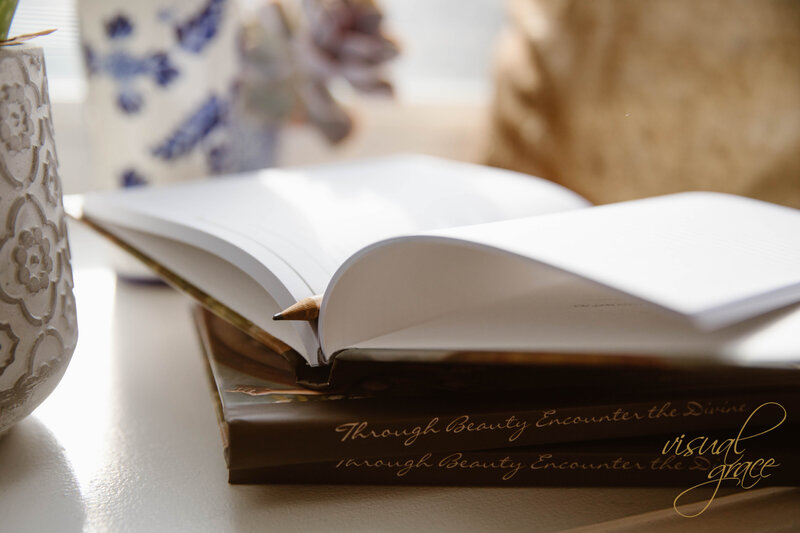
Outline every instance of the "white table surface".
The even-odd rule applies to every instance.
[[[678,489],[599,488],[466,488],[345,486],[228,486],[221,441],[187,298],[167,288],[137,286],[119,282],[101,260],[105,243],[82,228],[71,227],[80,333],[78,346],[66,375],[54,393],[29,417],[0,439],[0,531],[318,531],[552,531],[590,525],[592,530],[640,530],[645,522],[654,530],[700,531],[724,526],[727,531],[800,530],[800,489],[764,489],[735,495],[744,500],[717,500],[700,519],[680,518],[671,507]]]

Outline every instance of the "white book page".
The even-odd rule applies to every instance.
[[[469,228],[437,231],[437,235],[480,243],[521,255],[589,279],[688,317],[698,327],[709,330],[724,327],[800,300],[800,211],[741,197],[715,193],[684,193],[592,208],[581,212],[557,214],[530,220],[517,220]]]
[[[749,329],[718,336],[713,332],[800,300],[800,211],[726,195],[692,193],[592,208],[578,211],[432,232],[426,235],[396,238],[372,245],[352,257],[338,272],[325,295],[320,322],[320,336],[326,356],[350,347],[363,347],[379,338],[382,348],[420,348],[425,345],[454,349],[542,349],[583,351],[594,345],[599,350],[656,353],[724,353],[732,343],[758,347],[771,343],[798,351],[797,342],[776,341],[775,335]],[[599,314],[585,312],[597,297],[626,299],[624,311],[632,305],[642,307],[633,318],[599,309]],[[498,312],[512,301],[518,315],[526,317],[516,334],[502,340],[509,316]],[[549,308],[560,297],[563,309],[582,310],[576,315]],[[543,319],[543,330],[532,323]],[[600,330],[585,329],[593,323]]]
[[[324,292],[335,270],[353,253],[372,242],[389,237],[455,226],[490,222],[584,207],[589,203],[567,189],[541,179],[502,170],[422,156],[399,156],[303,169],[274,170],[165,187],[136,189],[85,195],[82,212],[97,223],[127,228],[184,243],[230,262],[267,291],[282,309],[301,299]],[[232,308],[258,324],[263,317],[252,317]],[[292,345],[303,354],[311,349]],[[311,328],[305,324],[306,331],[300,337],[307,338]]]
[[[198,240],[197,235],[187,235],[186,229],[208,236],[208,243],[192,242],[196,246],[207,244],[213,253],[217,246],[214,237],[233,244],[280,273],[297,299],[323,292],[336,269],[353,253],[363,246],[391,236],[448,227],[489,222],[586,206],[587,202],[568,190],[544,180],[496,169],[420,156],[398,156],[389,158],[295,170],[270,170],[244,177],[221,178],[177,186],[124,191],[85,196],[84,212],[88,216],[164,236]],[[279,266],[282,261],[292,270],[300,283],[291,283],[292,273]],[[220,248],[220,253],[227,254],[231,250]]]
[[[189,246],[179,242],[126,228],[113,226],[108,228],[114,235],[137,250],[147,250],[149,258],[166,268],[204,292],[220,303],[246,317],[256,317],[254,324],[274,337],[291,346],[306,359],[316,359],[318,344],[316,337],[306,323],[293,321],[275,321],[270,318],[282,309],[257,281],[241,272],[238,268],[221,258],[196,247]]]
[[[353,347],[369,350],[511,351],[515,352],[668,357],[674,363],[720,363],[741,366],[781,366],[800,361],[800,305],[795,305],[716,331],[702,331],[677,315],[663,313],[658,308],[575,277],[571,282],[556,284],[503,300],[492,300],[480,308],[472,307],[456,311],[410,327],[356,343]]]

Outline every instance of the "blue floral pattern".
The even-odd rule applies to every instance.
[[[212,131],[226,122],[228,111],[228,104],[216,95],[212,95],[187,119],[176,127],[174,131],[161,143],[152,149],[152,155],[165,160],[175,159],[188,153],[201,143]]]
[[[98,71],[97,65],[99,60],[91,47],[88,43],[83,43],[82,48],[84,63],[89,75],[95,75]]]
[[[107,36],[111,39],[117,39],[129,36],[133,32],[133,27],[128,18],[121,14],[106,22],[105,27]]]
[[[117,98],[117,105],[125,112],[129,114],[137,112],[140,110],[143,104],[143,99],[139,93],[135,91],[126,88],[122,88]]]
[[[121,49],[114,50],[106,55],[101,55],[94,51],[87,43],[83,47],[85,61],[89,75],[105,74],[114,79],[120,88],[117,97],[117,105],[125,114],[137,113],[144,105],[143,98],[136,87],[136,79],[143,77],[150,77],[157,86],[166,87],[179,75],[179,71],[171,62],[166,52],[157,52],[141,57],[136,57]],[[106,36],[113,42],[121,41],[130,36],[134,31],[134,27],[126,16],[120,14],[105,23]]]
[[[174,28],[176,37],[180,47],[187,51],[194,53],[199,53],[216,35],[220,26],[224,9],[225,0],[208,0],[203,9],[198,13],[184,22],[175,24]]]
[[[132,169],[127,169],[122,173],[121,180],[121,185],[126,188],[140,186],[147,184],[147,180],[140,174],[136,170]]]
[[[159,53],[155,53],[148,58],[148,71],[152,76],[155,82],[161,86],[168,86],[178,75],[178,70],[171,64],[168,55],[165,53],[161,52]]]
[[[208,168],[214,173],[222,173],[231,168],[231,155],[229,145],[221,144],[211,148],[206,155]]]
[[[109,49],[102,51],[86,42],[83,46],[85,62],[90,76],[98,75],[107,76],[115,82],[117,88],[115,105],[123,114],[130,115],[139,113],[147,103],[141,87],[142,81],[149,81],[158,87],[168,88],[181,74],[175,61],[202,54],[221,32],[228,0],[203,0],[195,12],[180,16],[171,6],[156,12],[156,19],[167,27],[174,37],[174,44],[169,48],[138,56],[130,51],[131,38],[136,30],[137,20],[120,11],[102,24]],[[208,169],[214,173],[224,172],[230,168],[231,148],[223,136],[211,134],[228,126],[228,116],[237,88],[233,86],[222,94],[212,94],[149,150],[153,156],[164,161],[172,161],[198,150],[202,150]],[[126,188],[145,184],[149,181],[131,167],[119,174],[120,185]]]
[[[148,74],[147,62],[134,57],[123,51],[116,51],[99,60],[98,68],[104,71],[117,80],[126,82],[133,78]]]

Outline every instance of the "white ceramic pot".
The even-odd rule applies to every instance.
[[[55,387],[65,371],[77,342],[77,322],[67,232],[53,131],[43,53],[39,47],[26,44],[0,47],[0,433],[30,413]]]

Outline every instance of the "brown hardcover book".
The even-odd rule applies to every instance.
[[[741,443],[737,454],[725,444],[736,437],[736,431],[703,435],[706,445],[686,448],[687,439],[681,440],[678,454],[674,445],[679,435],[576,443],[565,443],[529,447],[486,450],[430,452],[423,451],[397,457],[376,457],[366,458],[345,456],[333,461],[230,470],[230,483],[298,483],[418,485],[494,486],[651,486],[713,489],[746,488],[800,485],[800,455],[796,448],[798,433],[795,427],[782,427],[753,441]]]
[[[666,381],[654,388],[647,382],[618,380],[604,387],[576,386],[518,391],[510,393],[461,391],[446,393],[383,394],[380,386],[371,391],[365,386],[349,394],[333,394],[296,387],[289,367],[253,363],[257,359],[282,361],[279,356],[212,314],[198,307],[196,318],[205,349],[224,442],[225,454],[232,482],[297,479],[310,481],[385,482],[394,481],[380,469],[330,468],[342,460],[396,457],[406,461],[430,453],[439,461],[456,449],[477,459],[498,456],[518,449],[532,457],[524,448],[543,444],[606,439],[620,439],[651,435],[676,435],[740,429],[752,412],[757,411],[748,423],[751,428],[772,427],[782,413],[796,414],[800,408],[800,391],[795,383],[756,385],[736,390],[719,389],[710,391],[684,390]],[[489,477],[476,474],[454,474],[442,483],[489,483]],[[417,478],[414,483],[436,482],[435,468]],[[616,449],[597,457],[604,461],[625,450]],[[315,468],[329,472],[331,476],[312,477]],[[571,474],[553,479],[566,482]],[[317,466],[286,466],[309,463]],[[240,352],[261,351],[244,356]],[[282,465],[288,468],[269,470]]]

